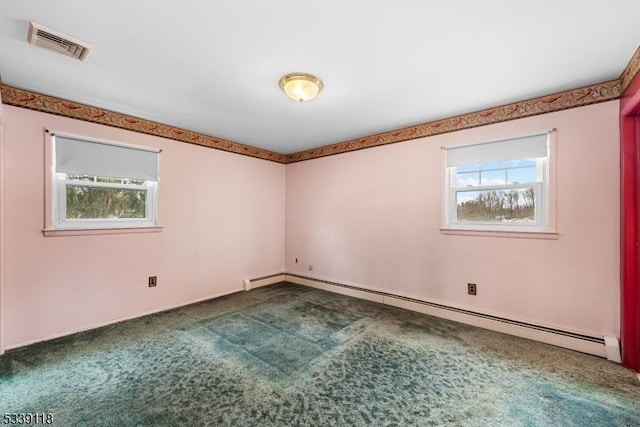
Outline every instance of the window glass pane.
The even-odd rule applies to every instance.
[[[483,170],[496,169],[503,169],[507,167],[507,162],[501,161],[499,162],[487,162],[482,164],[481,167]]]
[[[66,219],[119,219],[146,218],[146,213],[145,206],[146,194],[145,190],[114,188],[109,188],[91,187],[67,184],[66,187]]]
[[[480,176],[479,172],[471,172],[469,173],[457,173],[456,180],[456,186],[458,187],[479,186]]]
[[[530,167],[526,167],[510,169],[508,171],[508,184],[523,183],[529,183],[537,181],[537,171],[535,166]]]
[[[507,164],[508,167],[521,167],[536,166],[536,159],[525,159],[521,160],[516,160],[508,161]]]
[[[476,191],[456,191],[456,200],[457,221],[461,223],[468,222],[499,223],[511,223],[519,225],[535,224],[535,187],[498,191],[494,190]]]
[[[480,169],[480,165],[476,164],[474,165],[467,165],[459,166],[456,168],[457,172],[466,172],[479,171]]]
[[[506,169],[498,169],[500,170],[483,171],[481,177],[481,186],[498,185],[504,185],[506,182]]]

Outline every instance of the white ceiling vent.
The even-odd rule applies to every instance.
[[[84,61],[94,47],[87,43],[46,27],[40,24],[31,21],[29,26],[28,39],[29,43]]]

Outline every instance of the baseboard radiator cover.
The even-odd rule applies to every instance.
[[[251,279],[243,279],[243,289],[246,291],[259,287],[265,286],[285,281],[285,273],[278,273],[270,275]]]
[[[287,273],[284,278],[289,282],[363,299],[417,312],[495,331],[557,346],[605,358],[620,363],[610,345],[608,352],[605,343],[605,338],[581,334],[476,312],[449,306],[354,286],[300,275]]]

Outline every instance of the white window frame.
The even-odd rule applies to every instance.
[[[157,149],[126,144],[83,136],[79,136],[67,133],[51,132],[45,129],[45,145],[46,161],[49,170],[46,175],[45,190],[45,218],[44,235],[49,236],[81,234],[99,234],[158,231],[162,229],[158,224],[158,199],[159,181],[146,181],[142,184],[130,184],[81,180],[70,180],[66,178],[67,173],[56,173],[55,146],[55,135],[128,149],[135,149],[149,151],[156,151],[158,155],[158,171],[161,151]],[[68,186],[76,186],[102,188],[134,190],[145,192],[145,218],[116,218],[102,219],[98,218],[80,219],[66,217],[66,191]]]
[[[443,205],[443,218],[441,230],[444,234],[455,234],[489,236],[552,238],[557,238],[555,215],[555,170],[554,166],[556,130],[554,129],[548,132],[547,145],[547,157],[536,158],[536,182],[530,183],[475,186],[471,187],[457,187],[457,166],[446,166],[446,147],[443,147],[444,186]],[[513,189],[521,189],[535,187],[535,223],[527,224],[515,222],[487,222],[457,221],[457,194],[461,192],[476,191],[480,192],[489,190],[506,191]],[[501,141],[495,140],[470,145],[478,145]]]
[[[56,173],[54,179],[56,183],[55,187],[56,197],[55,203],[56,207],[54,217],[55,228],[122,228],[151,227],[156,226],[156,217],[157,207],[156,202],[157,182],[147,181],[142,185],[109,183],[75,180],[67,180],[64,173]],[[67,186],[71,186],[133,190],[145,191],[145,218],[92,219],[78,219],[66,217],[66,194]]]

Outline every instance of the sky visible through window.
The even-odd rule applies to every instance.
[[[490,162],[481,164],[458,166],[456,169],[456,187],[498,186],[499,185],[532,183],[537,181],[536,159],[525,159],[512,161]],[[477,192],[460,192],[456,203],[460,203],[471,200],[477,197]]]
[[[536,215],[535,211],[538,175],[537,161],[532,159],[490,162],[472,165],[456,166],[455,187],[456,220],[460,222],[507,223],[531,224],[536,222]]]

